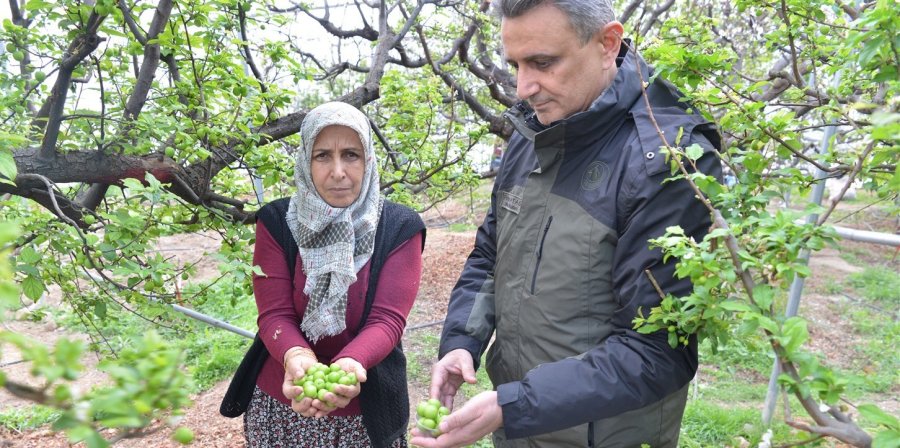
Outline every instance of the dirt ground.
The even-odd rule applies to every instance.
[[[429,225],[424,256],[424,271],[417,303],[408,319],[408,327],[438,325],[445,314],[447,298],[470,251],[474,240],[474,231],[452,232],[444,228],[450,224],[460,222],[469,211],[445,207],[425,212],[423,217]],[[810,320],[812,350],[827,354],[828,359],[840,366],[851,366],[854,355],[847,341],[853,334],[836,304],[849,299],[842,296],[824,295],[815,291],[821,291],[822,282],[843,277],[861,269],[844,261],[837,250],[828,249],[815,254],[810,263],[813,275],[807,286],[810,293],[804,295],[800,313]],[[218,407],[228,383],[224,381],[194,397],[194,405],[188,409],[181,423],[193,429],[196,437],[192,446],[200,448],[243,447],[242,420],[219,416]],[[215,251],[218,243],[213,235],[186,235],[167,239],[161,242],[160,249],[178,258],[181,263],[199,262],[198,271],[201,278],[216,275],[215,265],[203,254]],[[0,428],[0,447],[31,448],[68,447],[65,437],[44,429],[17,433]],[[66,333],[50,324],[12,320],[2,324],[8,329],[50,343]],[[170,433],[162,423],[156,423],[142,438],[119,441],[115,446],[133,448],[181,446],[168,439]],[[0,365],[11,378],[27,378],[28,365],[14,362],[20,357],[17,352],[3,351]],[[103,381],[103,376],[90,367],[97,361],[88,359],[87,373],[81,378],[81,386],[87,388]],[[872,259],[885,260],[884,254],[894,249],[876,248],[858,243],[849,243],[870,252]],[[26,405],[0,389],[0,409]],[[890,411],[898,412],[898,390],[882,404]],[[416,403],[425,391],[411,390],[410,403]],[[480,218],[468,216],[469,222],[480,222]],[[892,265],[898,267],[896,258]]]

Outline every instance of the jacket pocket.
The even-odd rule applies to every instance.
[[[536,282],[541,262],[543,251],[544,244],[546,237],[548,233],[553,220],[552,214],[548,219],[543,231],[536,255],[535,265],[531,284],[530,293],[533,295],[535,292]]]

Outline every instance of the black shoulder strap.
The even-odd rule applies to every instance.
[[[220,405],[220,414],[226,417],[234,418],[243,414],[249,406],[259,373],[264,365],[269,354],[258,333],[257,333],[247,352],[236,370]],[[287,211],[289,198],[285,198],[270,202],[257,212],[257,221],[263,221],[266,228],[281,245],[291,266],[295,264],[298,250],[296,245],[285,244],[284,241],[294,241],[286,224],[284,218]],[[294,270],[290,269],[292,280]],[[284,239],[286,232],[288,239]]]
[[[423,232],[422,245],[423,250],[425,239],[425,226],[418,214],[407,207],[385,200],[381,218],[377,228],[370,268],[369,278],[364,311],[360,321],[359,329],[363,327],[370,313],[382,266],[391,252],[419,232]]]
[[[283,250],[292,282],[293,282],[296,262],[299,250],[287,224],[285,216],[288,210],[290,198],[286,197],[268,203],[257,212],[257,221],[262,221],[268,231],[279,244]]]

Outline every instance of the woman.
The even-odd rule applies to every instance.
[[[259,312],[259,334],[270,355],[258,375],[252,399],[244,417],[246,442],[251,447],[404,447],[408,413],[405,365],[400,340],[419,285],[425,231],[422,221],[412,210],[383,200],[379,190],[379,180],[367,117],[349,104],[334,102],[324,104],[310,111],[301,125],[302,146],[296,154],[295,180],[297,191],[293,196],[266,205],[258,213],[254,262],[265,274],[254,277],[253,286]],[[344,371],[356,373],[358,385],[338,385],[321,399],[306,397],[294,381],[317,363],[339,365]]]

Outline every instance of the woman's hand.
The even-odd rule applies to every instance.
[[[346,357],[333,361],[337,364],[346,372],[355,373],[357,380],[356,384],[350,385],[337,385],[333,392],[326,393],[325,399],[337,408],[342,408],[347,406],[353,398],[359,395],[361,388],[360,383],[365,382],[367,377],[365,368],[357,361],[351,358]]]
[[[284,363],[285,375],[282,390],[283,394],[292,401],[291,407],[300,414],[309,417],[314,416],[317,410],[311,410],[314,400],[303,396],[303,388],[294,384],[295,379],[303,377],[308,369],[318,362],[314,352],[308,348],[297,346],[289,349],[284,356]]]

